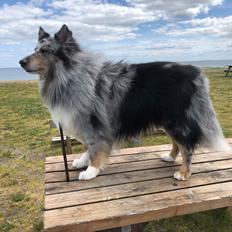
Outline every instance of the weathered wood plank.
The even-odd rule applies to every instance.
[[[180,168],[178,166],[169,167],[163,168],[153,169],[137,171],[121,173],[111,174],[112,175],[99,176],[93,180],[87,181],[73,181],[68,183],[64,181],[56,183],[45,183],[45,190],[46,194],[50,194],[66,192],[78,190],[82,190],[86,189],[97,188],[115,185],[130,183],[142,181],[159,179],[168,177],[172,177],[174,172]],[[203,163],[192,164],[192,173],[199,173],[219,170],[231,168],[231,164],[232,160],[224,160],[220,161]]]
[[[204,186],[178,190],[174,191],[127,198],[112,201],[108,202],[102,202],[54,210],[45,211],[44,218],[44,226],[46,232],[59,232],[63,231],[70,232],[88,232],[100,230],[122,226],[149,221],[157,219],[165,218],[213,209],[223,207],[232,206],[232,185],[230,181],[226,183],[215,184],[208,186]]]
[[[112,155],[115,156],[128,155],[135,154],[146,153],[160,151],[168,151],[171,149],[171,145],[170,144],[167,144],[163,145],[155,146],[141,147],[127,148],[123,149],[115,150]],[[46,163],[62,162],[62,157],[60,156],[51,156],[46,158]],[[77,155],[78,154],[74,154],[69,157],[70,159],[70,161],[75,159]]]
[[[53,120],[51,118],[48,123],[49,123],[50,128],[57,128]]]
[[[155,180],[151,180],[126,184],[116,185],[112,186],[86,190],[80,191],[71,192],[60,194],[48,195],[45,199],[45,209],[47,210],[51,209],[82,205],[92,203],[107,201],[129,197],[141,196],[142,195],[174,190],[205,185],[208,185],[228,181],[232,181],[232,160],[230,161],[231,169],[213,171],[215,172],[200,173],[192,175],[190,180],[182,182],[175,180],[172,178],[167,178]],[[217,165],[215,165],[214,169],[217,169]]]
[[[72,154],[72,143],[71,138],[67,136],[66,144],[67,154]]]
[[[57,144],[61,143],[61,137],[59,136],[55,136],[51,138],[53,139],[51,140],[53,144]],[[72,138],[68,137],[71,139],[72,143],[81,143],[75,139],[76,138],[70,137]],[[64,140],[66,141],[67,137],[68,136],[64,136]]]
[[[176,162],[174,163],[168,163],[164,162],[160,159],[149,160],[145,161],[127,163],[115,164],[109,165],[106,169],[102,171],[99,175],[106,175],[125,172],[151,169],[163,167],[170,167],[178,165],[182,164],[181,163],[181,157],[178,157]],[[211,161],[226,159],[230,159],[231,158],[231,154],[230,152],[226,152],[222,153],[217,152],[215,153],[206,154],[198,155],[194,156],[193,159],[192,163],[194,164],[195,163]],[[45,174],[45,182],[52,182],[65,181],[65,173],[63,172],[49,172]],[[78,180],[79,170],[77,171],[78,170],[70,172],[70,180]]]
[[[160,145],[143,147],[125,148],[126,149],[115,150],[112,155],[113,156],[117,156],[139,154],[154,152],[161,152],[170,151],[171,147],[171,145],[170,144],[166,144],[164,145]],[[52,163],[63,162],[63,160],[62,156],[50,156],[52,157],[47,157],[45,161],[47,163],[45,164]],[[80,154],[73,154],[67,157],[68,161],[72,161],[82,155]],[[207,149],[201,149],[196,153],[206,153],[210,151]],[[227,140],[232,146],[232,138],[228,138]]]
[[[110,156],[109,159],[109,165],[115,164],[126,163],[137,162],[149,160],[160,159],[160,156],[165,152],[161,151],[156,151],[158,152],[153,152],[136,154],[126,155]],[[56,163],[47,163],[45,167],[45,172],[51,172],[64,171],[64,163],[62,162],[58,162],[60,163],[54,162]],[[72,159],[74,155],[68,155],[67,158],[69,161],[68,160],[68,165],[69,171],[76,171],[76,169],[72,167]],[[212,152],[206,151],[203,153],[195,153],[198,155],[209,153],[214,153]],[[75,158],[80,158],[81,154],[77,154],[76,153]]]
[[[133,162],[138,162],[147,160],[160,159],[160,155],[164,153],[162,152],[149,152],[151,153],[136,154],[128,155],[114,156],[110,156],[109,159],[109,165],[114,164],[126,163]],[[64,165],[61,161],[60,163],[47,163],[45,167],[45,172],[63,171],[64,169]],[[68,155],[67,159],[70,160],[68,163],[69,170],[71,171],[75,170],[72,166],[72,160],[69,156],[74,156],[72,155]],[[75,158],[79,158],[81,155],[82,154],[79,154],[75,155]]]
[[[52,136],[51,142],[54,144],[58,143],[58,145],[61,141],[61,137],[59,136],[54,136],[53,138]],[[66,141],[66,136],[64,136],[64,140]]]

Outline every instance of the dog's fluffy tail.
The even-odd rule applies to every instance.
[[[218,121],[215,114],[209,118],[209,124],[203,127],[204,130],[203,131],[202,146],[206,147],[210,150],[215,151],[232,151],[232,149],[229,144],[226,140],[223,135],[222,130]]]
[[[198,124],[201,128],[202,134],[201,140],[199,145],[202,147],[205,147],[213,151],[232,151],[232,148],[228,143],[224,137],[223,134],[221,127],[218,121],[211,102],[209,95],[208,79],[202,75],[201,75],[196,79],[195,83],[197,87],[197,91],[192,101],[193,107],[195,112],[193,113],[194,115],[195,120],[197,120]]]

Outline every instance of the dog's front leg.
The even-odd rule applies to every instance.
[[[90,152],[90,160],[89,165],[86,171],[80,172],[79,176],[79,180],[89,180],[94,178],[99,174],[100,170],[104,169],[108,162],[108,152],[103,151],[99,150],[98,150],[92,154]]]
[[[88,151],[87,151],[82,154],[82,155],[79,159],[75,159],[72,164],[73,167],[79,169],[83,168],[88,166],[90,161],[90,156]]]
[[[99,174],[100,170],[106,166],[108,162],[108,156],[110,155],[112,147],[112,140],[111,131],[102,123],[100,121],[97,117],[90,120],[88,116],[84,115],[80,115],[78,119],[82,122],[79,123],[81,132],[85,142],[88,148],[88,153],[82,156],[78,162],[82,167],[88,163],[88,167],[87,167],[86,171],[80,172],[79,176],[79,180],[89,180],[95,178]]]

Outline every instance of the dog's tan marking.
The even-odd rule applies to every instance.
[[[95,178],[99,173],[101,169],[104,169],[108,162],[108,154],[106,152],[100,151],[98,152],[96,152],[94,156],[90,158],[90,163],[86,171],[80,172],[79,176],[79,180],[89,180]]]
[[[175,141],[172,139],[172,149],[170,153],[166,153],[162,154],[161,159],[166,162],[175,162],[176,159],[179,153],[179,149]]]
[[[47,63],[43,57],[42,59],[42,56],[35,54],[31,56],[30,59],[30,65],[39,66],[39,67],[44,66],[47,64]]]
[[[108,155],[107,153],[103,151],[98,151],[100,152],[96,152],[96,154],[92,157],[90,159],[90,165],[98,169],[103,169],[108,163]]]
[[[170,153],[170,155],[173,159],[174,161],[176,159],[179,153],[179,149],[175,141],[172,139],[172,149]]]
[[[184,165],[182,165],[180,169],[181,178],[182,176],[184,180],[188,179],[190,177],[191,173],[190,172],[190,168]]]
[[[34,70],[38,73],[40,74],[44,74],[48,72],[50,67],[49,60],[44,58],[41,54],[35,53],[33,53],[33,54],[29,56],[29,60],[28,67],[29,70]]]
[[[186,155],[186,150],[182,145],[178,145],[180,152],[182,156],[182,162],[183,162],[181,167],[180,170],[174,173],[174,178],[178,179],[179,180],[187,180],[191,175],[191,156],[187,154]]]

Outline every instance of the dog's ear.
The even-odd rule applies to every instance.
[[[72,38],[72,33],[67,26],[67,25],[64,24],[61,28],[55,35],[56,36],[54,36],[57,41],[61,44],[63,44],[71,38]]]
[[[49,33],[45,32],[43,28],[41,27],[39,27],[38,38],[39,42],[40,41],[45,38],[49,38],[50,37]]]

